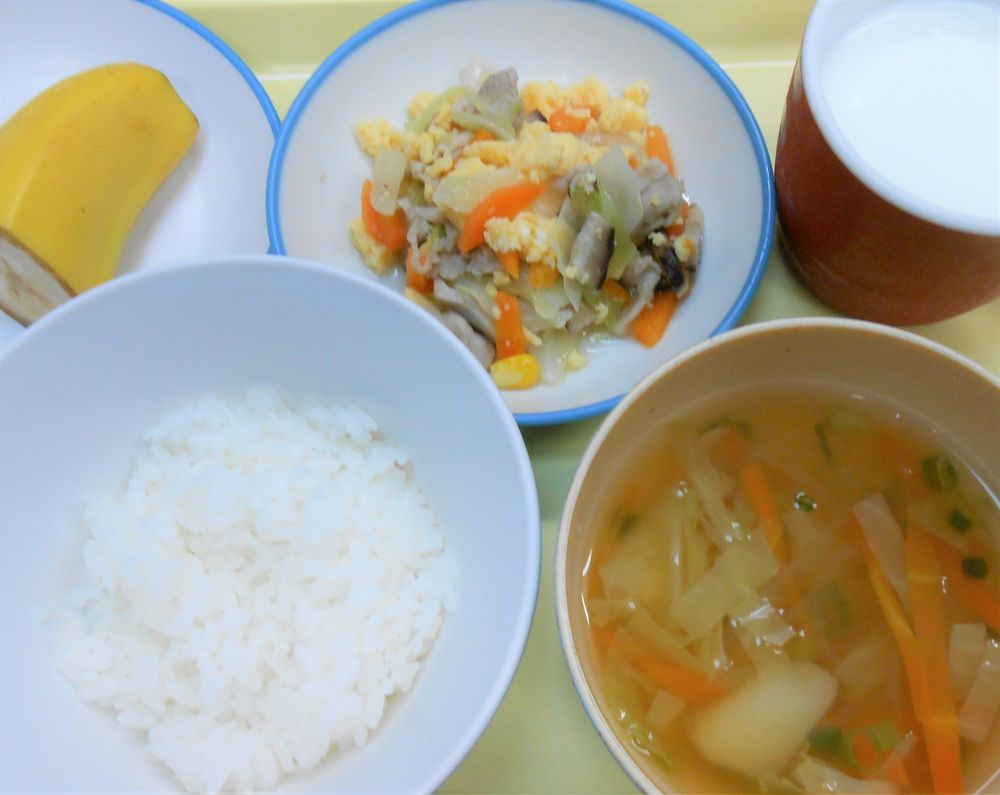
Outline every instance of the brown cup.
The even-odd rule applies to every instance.
[[[858,155],[851,156],[850,144],[827,116],[815,111],[822,85],[818,72],[830,41],[845,30],[875,4],[819,0],[811,15],[787,96],[777,147],[775,168],[778,214],[782,236],[794,272],[810,291],[834,309],[851,316],[896,325],[922,324],[952,317],[1000,296],[1000,231],[980,222],[963,223],[952,215],[945,221],[907,201],[902,191],[891,193],[857,168]]]

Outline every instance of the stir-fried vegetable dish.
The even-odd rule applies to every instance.
[[[689,792],[872,793],[975,792],[996,767],[978,760],[979,749],[1000,731],[1000,511],[995,494],[935,436],[887,408],[791,384],[787,389],[749,387],[735,399],[709,399],[676,422],[650,434],[648,446],[628,464],[591,549],[584,573],[584,598],[598,699],[625,745],[647,760],[653,778]]]
[[[628,87],[621,98],[612,97],[603,82],[592,78],[564,88],[552,82],[530,82],[520,87],[515,69],[475,75],[439,94],[420,94],[410,102],[406,127],[397,128],[382,120],[360,122],[355,130],[360,144],[373,160],[373,174],[360,189],[362,214],[349,225],[352,241],[370,269],[380,274],[405,273],[406,293],[440,318],[492,373],[499,386],[514,389],[561,382],[567,372],[584,367],[589,342],[611,337],[632,337],[650,348],[662,337],[679,300],[687,296],[701,255],[704,218],[699,207],[690,203],[675,168],[667,134],[647,119],[648,88],[641,82]]]

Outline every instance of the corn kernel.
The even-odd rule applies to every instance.
[[[538,361],[532,354],[524,353],[495,361],[490,368],[491,376],[498,387],[502,389],[526,389],[535,386],[540,378],[540,367]]]

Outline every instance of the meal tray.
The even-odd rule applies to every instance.
[[[442,787],[443,792],[550,793],[634,793],[635,788],[602,745],[577,698],[562,656],[555,620],[552,574],[555,538],[563,502],[582,453],[600,423],[600,418],[561,426],[523,430],[538,486],[542,520],[543,548],[541,585],[534,621],[520,668],[500,709],[465,761]],[[208,26],[230,44],[257,74],[283,117],[302,84],[329,53],[358,29],[405,3],[382,0],[174,0],[174,4]],[[773,156],[786,91],[811,4],[810,0],[645,0],[637,4],[663,18],[702,45],[728,72],[754,111]],[[956,319],[912,329],[961,353],[1000,376],[1000,299]],[[789,272],[780,246],[776,244],[757,295],[742,321],[746,324],[773,318],[836,314],[811,297]]]

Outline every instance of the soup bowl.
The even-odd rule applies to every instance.
[[[0,538],[5,552],[0,567],[0,635],[12,653],[4,656],[0,694],[8,724],[18,729],[4,733],[2,789],[21,792],[162,792],[179,790],[179,783],[115,717],[84,703],[59,672],[66,659],[59,615],[71,609],[71,593],[85,576],[78,517],[86,494],[123,487],[138,438],[166,413],[209,394],[242,397],[254,385],[273,385],[292,403],[308,397],[362,408],[375,420],[386,439],[409,454],[411,475],[435,513],[459,568],[458,598],[410,691],[390,703],[383,721],[359,750],[331,754],[311,772],[284,778],[281,791],[364,792],[429,792],[439,787],[479,736],[502,699],[520,661],[536,601],[540,554],[538,506],[532,471],[517,426],[488,376],[461,344],[417,307],[364,279],[320,265],[264,255],[200,262],[177,268],[124,276],[66,303],[14,338],[0,357],[0,432],[5,448],[0,486]],[[448,401],[428,385],[448,385]]]
[[[638,786],[646,792],[732,792],[681,760],[670,774],[653,765],[609,714],[599,679],[600,662],[594,645],[582,596],[596,535],[608,522],[626,462],[648,448],[650,435],[706,397],[720,397],[753,386],[805,384],[831,388],[848,395],[864,395],[903,413],[945,440],[949,448],[975,470],[995,495],[1000,485],[1000,446],[996,443],[1000,422],[1000,379],[948,349],[911,333],[859,320],[817,318],[774,321],[744,327],[709,340],[667,363],[641,382],[603,422],[587,449],[571,485],[557,537],[555,579],[557,621],[565,658],[582,704],[609,751]],[[996,721],[988,738],[968,761],[966,783],[972,792],[995,792],[1000,764],[1000,721]]]

